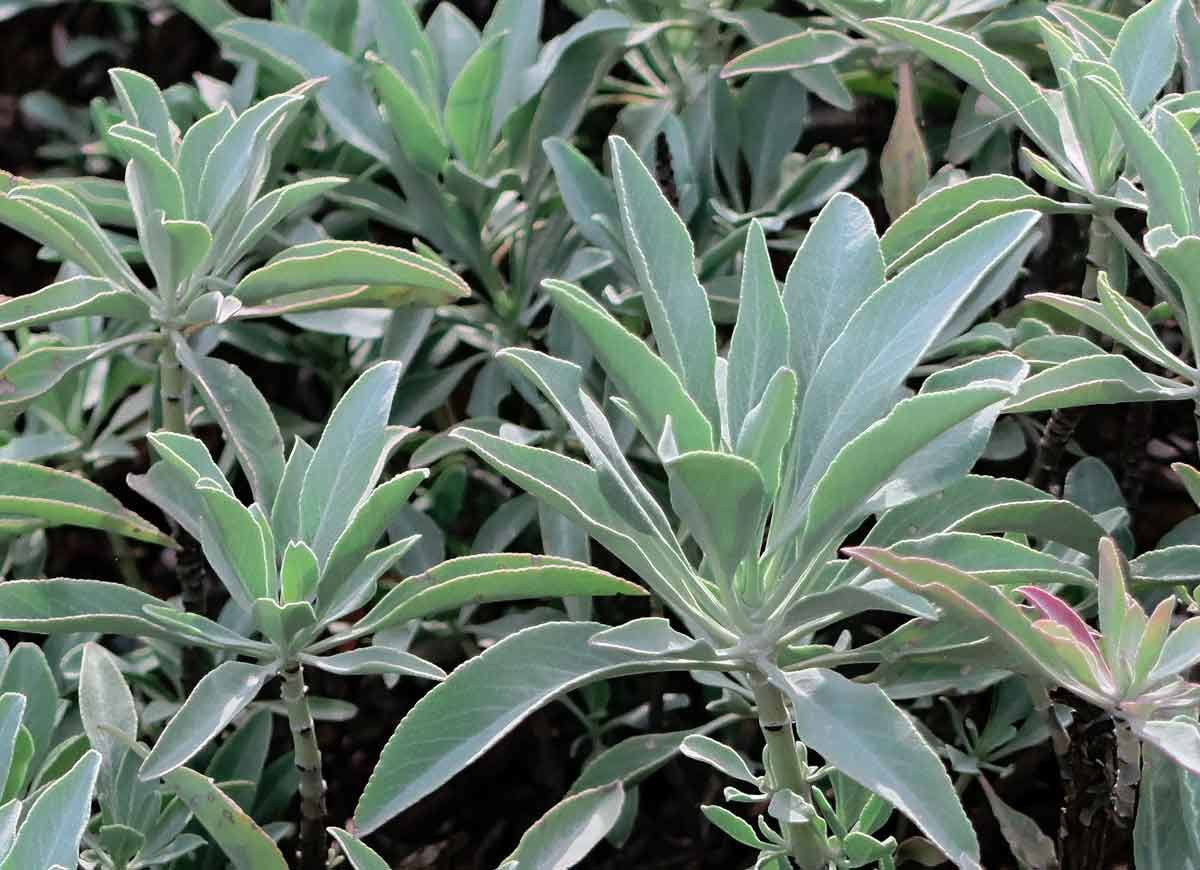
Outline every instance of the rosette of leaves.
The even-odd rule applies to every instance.
[[[341,190],[336,197],[360,215],[424,238],[443,256],[470,269],[488,293],[490,310],[479,325],[519,330],[540,277],[564,270],[574,251],[560,243],[570,221],[553,216],[557,232],[531,235],[550,168],[540,146],[545,137],[572,135],[595,88],[629,41],[641,39],[632,20],[614,10],[599,10],[544,47],[537,38],[544,5],[540,0],[508,0],[497,5],[482,32],[449,2],[438,5],[424,28],[410,4],[372,2],[346,7],[338,28],[318,3],[275,8],[275,21],[203,12],[186,3],[177,4],[211,30],[215,39],[237,54],[254,60],[273,76],[296,83],[300,77],[328,77],[316,100],[331,131],[360,157],[364,154],[394,176],[400,195],[376,179],[377,170],[370,169]],[[507,276],[497,266],[501,250],[512,246]]]
[[[309,667],[340,675],[391,674],[441,680],[442,669],[406,651],[389,628],[473,601],[564,595],[642,593],[636,585],[568,560],[517,555],[479,556],[447,562],[392,589],[359,620],[346,627],[344,619],[374,599],[380,577],[417,541],[414,535],[376,547],[399,509],[427,476],[423,469],[409,471],[376,485],[390,454],[413,430],[387,423],[401,366],[385,361],[366,371],[338,402],[315,449],[298,439],[285,464],[276,438],[273,450],[244,454],[244,464],[257,500],[246,507],[200,441],[179,433],[159,432],[149,437],[159,459],[144,476],[131,476],[129,485],[161,508],[199,541],[206,559],[231,598],[221,623],[169,607],[151,596],[120,584],[60,579],[0,583],[0,627],[47,633],[89,631],[168,639],[210,649],[215,663],[171,718],[136,772],[141,781],[153,781],[178,771],[252,703],[269,680],[280,677],[282,699],[292,733],[301,800],[300,847],[304,867],[324,866],[324,784],[304,675]]]
[[[1043,88],[1015,61],[985,45],[978,35],[910,16],[870,19],[870,28],[919,52],[969,84],[968,98],[985,97],[996,116],[967,119],[963,124],[976,138],[1002,118],[1020,129],[1035,148],[1022,146],[1021,157],[1035,172],[1089,211],[1087,265],[1078,300],[1061,304],[1085,324],[1079,336],[1062,336],[1040,342],[1037,351],[1048,364],[1025,384],[1013,411],[1058,410],[1043,433],[1030,481],[1047,483],[1080,416],[1063,410],[1086,405],[1192,398],[1193,392],[1143,372],[1122,353],[1105,354],[1096,343],[1099,332],[1116,336],[1138,355],[1160,350],[1152,336],[1137,335],[1145,325],[1140,316],[1124,324],[1125,312],[1109,316],[1095,310],[1101,274],[1106,272],[1110,293],[1124,294],[1129,284],[1129,258],[1155,290],[1161,304],[1183,324],[1190,319],[1182,285],[1193,283],[1176,242],[1194,232],[1197,193],[1186,179],[1196,174],[1196,148],[1187,130],[1194,120],[1187,94],[1160,94],[1173,78],[1182,47],[1187,58],[1186,34],[1199,26],[1193,5],[1172,0],[1155,0],[1125,19],[1065,3],[1049,3],[1046,15],[1033,19],[1058,88]],[[1032,207],[1051,212],[1061,209],[1009,176],[983,176],[941,189],[913,208],[929,217],[942,209],[959,226],[1011,209]],[[1162,244],[1166,258],[1155,260],[1115,217],[1122,208],[1145,212],[1149,227],[1169,226],[1146,245],[1154,252]],[[890,233],[896,242],[915,242],[932,228],[913,218],[906,233]],[[1154,362],[1188,379],[1191,375],[1156,358]]]
[[[1014,589],[1030,603],[1027,608],[1016,603],[1002,588],[936,560],[867,547],[851,548],[848,552],[903,586],[939,605],[943,620],[951,620],[988,640],[997,662],[1026,676],[1033,694],[1047,707],[1046,689],[1060,688],[1125,724],[1146,746],[1147,769],[1156,779],[1139,809],[1137,850],[1150,858],[1145,866],[1166,867],[1170,857],[1182,862],[1189,853],[1187,844],[1181,847],[1152,828],[1167,813],[1176,813],[1184,827],[1195,821],[1195,809],[1186,803],[1169,810],[1155,790],[1173,782],[1184,787],[1200,778],[1200,723],[1194,714],[1200,697],[1200,686],[1189,680],[1189,672],[1200,660],[1200,619],[1194,617],[1173,628],[1172,617],[1177,603],[1173,594],[1161,599],[1150,615],[1128,592],[1128,569],[1114,541],[1105,538],[1100,545],[1097,588],[1098,633],[1062,598],[1040,587],[1020,586]],[[1119,755],[1111,799],[1117,804],[1129,799],[1118,793],[1126,784],[1138,781],[1138,759]],[[1162,769],[1163,758],[1183,769],[1175,773]]]
[[[691,242],[682,223],[630,146],[614,137],[610,153],[621,193],[620,223],[634,261],[659,352],[617,322],[589,293],[562,281],[546,283],[557,307],[585,337],[612,391],[607,410],[592,397],[584,368],[526,348],[503,351],[499,358],[530,381],[568,422],[587,462],[467,427],[453,432],[500,472],[575,522],[626,563],[677,616],[686,633],[655,617],[611,628],[593,623],[551,623],[518,633],[494,645],[429,693],[397,727],[358,806],[355,826],[366,834],[447,779],[542,702],[590,682],[627,673],[675,669],[726,671],[730,692],[755,700],[766,741],[766,786],[777,812],[763,860],[791,859],[803,867],[820,867],[840,850],[813,799],[811,775],[795,740],[911,817],[937,846],[962,866],[976,866],[979,849],[937,757],[883,692],[821,667],[820,655],[789,657],[788,644],[827,616],[881,609],[909,613],[918,599],[881,588],[827,588],[824,568],[845,536],[870,515],[938,490],[964,475],[982,450],[993,421],[1025,375],[1026,364],[1009,354],[994,355],[929,377],[916,394],[898,402],[908,373],[977,284],[1031,231],[1037,215],[1025,211],[979,225],[885,281],[878,240],[866,208],[848,195],[835,196],[816,219],[780,292],[760,228],[752,229],[743,257],[740,312],[727,353],[720,356],[706,296],[695,275]],[[651,467],[639,474],[618,445],[612,420],[633,423]],[[495,702],[446,726],[445,710],[464,708],[463,696],[489,685]],[[538,667],[550,647],[556,650],[553,667]],[[424,741],[432,728],[441,735],[436,747]]]
[[[435,261],[404,250],[363,243],[317,241],[283,250],[262,267],[247,272],[248,259],[271,229],[296,210],[345,180],[337,177],[306,179],[262,193],[271,169],[274,149],[316,83],[310,82],[263,100],[236,116],[228,105],[200,119],[181,135],[158,88],[148,76],[119,68],[110,72],[125,120],[104,130],[105,142],[126,162],[125,187],[137,229],[140,252],[154,281],[144,284],[81,198],[53,184],[6,176],[0,186],[0,220],[34,238],[77,267],[79,274],[27,295],[0,303],[0,328],[35,327],[82,316],[105,317],[107,326],[97,342],[58,346],[51,341],[23,353],[0,370],[0,411],[10,418],[76,368],[118,352],[155,350],[159,361],[158,400],[165,429],[184,432],[189,383],[179,362],[191,335],[208,326],[232,320],[347,307],[394,307],[407,304],[438,304],[467,294],[467,287],[453,272]]]

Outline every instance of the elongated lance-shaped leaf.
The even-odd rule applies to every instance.
[[[259,198],[246,212],[232,234],[228,247],[224,253],[216,252],[211,270],[215,274],[224,274],[236,264],[238,260],[249,252],[281,222],[313,200],[346,183],[346,178],[334,176],[303,179],[281,187]]]
[[[812,29],[781,38],[756,47],[731,60],[721,71],[722,79],[755,73],[775,73],[831,64],[854,50],[855,42],[840,32]]]
[[[423,171],[431,174],[439,172],[449,156],[449,146],[442,128],[442,120],[434,108],[427,103],[413,86],[393,67],[372,52],[368,52],[366,58],[372,81],[381,101],[384,112],[395,133],[400,146],[412,162]],[[398,8],[411,12],[404,4]]]
[[[0,370],[0,421],[11,420],[28,406],[31,401],[49,391],[71,372],[88,363],[109,355],[125,347],[150,343],[158,338],[154,333],[139,332],[95,344],[74,346],[40,346],[19,355]]]
[[[297,82],[307,79],[326,78],[316,96],[317,102],[334,131],[352,145],[378,160],[386,162],[391,158],[394,141],[391,132],[379,114],[359,67],[350,57],[334,48],[315,34],[291,25],[262,19],[240,17],[222,23],[213,34],[215,38],[260,63],[288,81]]]
[[[986,445],[986,439],[1004,401],[1013,395],[1028,369],[1024,362],[1011,355],[996,355],[938,373],[926,380],[919,395],[898,404],[887,416],[870,427],[840,451],[817,484],[810,505],[801,548],[808,552],[817,552],[861,520],[863,508],[876,511],[890,508],[935,490],[968,471]]]
[[[691,574],[690,566],[680,562],[678,554],[665,546],[658,536],[644,534],[635,529],[609,503],[602,492],[596,470],[574,459],[551,451],[522,444],[478,430],[461,427],[452,432],[454,438],[467,444],[486,461],[527,491],[587,529],[589,534],[629,565],[659,596],[680,612],[693,614],[712,637],[733,641],[733,636],[712,613],[707,613],[684,578]],[[671,565],[679,565],[683,571],[672,570]]]
[[[439,96],[435,96],[433,77],[437,75],[438,60],[429,39],[423,30],[421,20],[409,4],[396,4],[383,0],[368,0],[368,7],[374,12],[379,51],[383,59],[396,70],[398,75],[419,93],[431,111],[435,111],[442,101]]]
[[[0,694],[0,775],[7,784],[15,756],[16,747],[27,703],[26,695],[13,691]]]
[[[135,70],[124,68],[109,69],[109,76],[124,116],[129,123],[154,135],[156,148],[165,160],[173,162],[176,154],[178,132],[173,122],[164,96],[152,78]]]
[[[993,637],[998,641],[1008,665],[1023,672],[1049,679],[1097,706],[1108,706],[1109,699],[1072,676],[1049,637],[1038,630],[1017,605],[997,589],[972,576],[940,562],[918,557],[902,557],[886,550],[868,547],[847,548],[847,554],[873,567],[897,583],[927,598],[955,614],[957,619],[979,631],[981,637]]]
[[[618,781],[606,785],[576,793],[564,799],[549,810],[528,829],[515,850],[501,865],[517,870],[532,870],[551,867],[562,870],[576,866],[615,826],[620,816],[625,799],[624,789]]]
[[[877,289],[854,313],[822,359],[805,392],[794,435],[795,446],[785,478],[790,484],[781,491],[785,519],[772,525],[769,550],[780,548],[800,528],[811,491],[840,448],[889,411],[905,378],[959,307],[989,271],[1034,227],[1038,213],[1023,211],[988,220],[922,258]]]
[[[887,548],[901,541],[917,540],[941,533],[954,532],[986,534],[1013,532],[1063,544],[1081,553],[1094,553],[1105,531],[1087,511],[1068,501],[1051,498],[1042,490],[1017,480],[969,475],[937,492],[889,511],[880,516],[864,541],[864,545]],[[847,582],[847,576],[858,569],[849,562],[837,577],[837,583]],[[956,557],[938,560],[958,565]]]
[[[1024,381],[1006,407],[1008,413],[1024,413],[1082,406],[1147,401],[1175,401],[1191,399],[1198,393],[1195,386],[1143,372],[1124,354],[1097,354],[1069,360],[1033,375]]]
[[[395,443],[388,425],[393,398],[402,367],[397,362],[379,362],[363,373],[343,396],[333,410],[319,443],[307,467],[299,499],[299,525],[297,538],[308,542],[323,564],[351,516],[368,494],[382,470],[383,464]]]
[[[743,258],[738,317],[731,340],[728,356],[726,419],[727,441],[732,444],[740,437],[747,414],[763,397],[769,383],[778,370],[788,366],[790,341],[789,321],[778,285],[775,279],[764,233],[760,224],[754,220],[747,235]]]
[[[1157,228],[1147,233],[1144,242],[1147,250],[1175,281],[1179,287],[1186,312],[1188,334],[1193,344],[1200,338],[1200,236],[1192,235],[1181,238],[1163,228]]]
[[[102,530],[150,543],[174,548],[174,542],[145,519],[126,508],[105,490],[80,476],[30,463],[0,460],[0,512],[7,516],[28,517],[45,527],[68,525]]]
[[[443,112],[446,133],[459,156],[469,169],[480,172],[491,145],[493,112],[501,81],[501,70],[506,40],[515,34],[498,33],[487,38],[470,57],[451,86]]]
[[[131,268],[124,260],[113,243],[81,201],[67,190],[45,182],[29,182],[11,187],[0,200],[0,220],[48,246],[67,260],[77,263],[83,270],[95,276],[104,277],[135,292],[147,292]]]
[[[1096,581],[1090,571],[1052,553],[1034,549],[1012,538],[961,531],[948,531],[925,535],[918,529],[913,536],[892,544],[889,551],[904,556],[920,556],[955,566],[995,586],[1012,586],[1031,583],[1041,585],[1058,584],[1095,589]],[[869,569],[862,569],[849,583],[856,586],[874,573]],[[848,567],[861,567],[855,562],[849,562]]]
[[[80,666],[79,693],[79,711],[84,730],[92,747],[101,754],[102,790],[111,790],[120,764],[127,752],[126,746],[112,732],[123,736],[125,742],[137,740],[138,718],[132,695],[113,655],[98,644],[89,643],[84,648]],[[110,799],[116,796],[109,791]]]
[[[211,779],[186,767],[182,767],[165,774],[164,783],[191,811],[238,870],[287,870],[287,863],[275,842],[240,806]]]
[[[1112,51],[1110,61],[1119,74],[1127,99],[1135,112],[1143,113],[1173,75],[1178,56],[1177,34],[1179,28],[1176,19],[1181,0],[1152,0],[1125,20]]]
[[[983,221],[1004,214],[1026,209],[1035,209],[1044,213],[1072,210],[1072,205],[1061,203],[1038,194],[1019,179],[1008,175],[994,174],[974,177],[931,193],[894,221],[879,241],[889,271],[894,272]]]
[[[555,302],[587,338],[590,346],[624,399],[630,402],[641,422],[648,425],[644,435],[651,445],[659,442],[667,417],[671,420],[672,431],[681,450],[709,449],[714,446],[713,427],[698,406],[687,393],[678,375],[639,338],[622,325],[584,290],[565,282],[550,280],[543,285]]]
[[[11,580],[0,584],[0,629],[48,634],[91,632],[171,639],[178,639],[178,633],[149,617],[145,608],[163,606],[160,599],[123,584],[81,579],[56,578],[47,580]],[[190,642],[219,647],[220,639],[208,639],[203,634],[189,638]]]
[[[645,590],[635,584],[593,567],[560,557],[499,553],[464,557],[448,560],[421,574],[409,578],[392,588],[350,631],[355,635],[377,631],[409,620],[428,617],[460,607],[468,603],[529,598],[605,595],[646,595]]]
[[[534,383],[542,394],[550,399],[582,444],[597,472],[600,489],[611,506],[624,514],[627,523],[645,534],[657,536],[669,549],[679,550],[673,531],[662,508],[638,478],[616,439],[609,422],[595,402],[583,389],[583,371],[578,365],[540,352],[522,348],[513,348],[501,352],[498,357]]]
[[[306,291],[321,291],[329,295],[340,289],[367,286],[376,288],[376,296],[354,300],[356,306],[393,307],[404,305],[439,305],[467,296],[470,290],[462,279],[442,264],[407,250],[362,242],[320,241],[291,247],[244,277],[232,292],[248,306]]]
[[[893,704],[879,687],[857,684],[830,670],[808,669],[789,674],[776,670],[769,674],[771,681],[789,697],[798,738],[841,772],[870,789],[909,817],[953,863],[962,868],[980,868],[978,841],[939,758],[904,713]]]
[[[705,291],[696,277],[693,245],[685,225],[659,189],[650,173],[626,141],[614,135],[610,141],[615,186],[628,248],[643,293],[659,352],[684,383],[688,393],[716,428],[720,425],[715,388],[716,343],[715,330]]]
[[[726,669],[731,665],[700,654],[656,657],[612,648],[588,645],[589,638],[608,627],[593,622],[549,623],[512,634],[464,664],[422,698],[402,720],[386,746],[355,811],[355,828],[366,835],[453,777],[539,707],[563,693],[595,681],[629,674],[675,670]]]
[[[1029,78],[1013,61],[987,47],[973,36],[939,25],[896,18],[876,18],[869,23],[872,29],[912,46],[987,96],[1012,115],[1025,131],[1059,167],[1071,168],[1060,133],[1059,119],[1042,89]]]
[[[30,870],[34,868],[70,867],[77,866],[79,842],[90,817],[94,790],[101,762],[100,752],[88,750],[66,773],[48,785],[36,799],[26,815],[9,852],[0,863],[0,870]]]
[[[355,508],[330,551],[315,591],[322,608],[339,600],[344,586],[367,555],[380,540],[391,523],[420,483],[428,477],[427,469],[414,469],[397,476],[377,487]]]
[[[35,292],[0,302],[0,329],[41,326],[76,317],[106,316],[138,322],[147,322],[150,318],[150,310],[145,301],[136,294],[106,279],[88,276],[76,276],[55,283]]]
[[[1195,229],[1192,225],[1192,210],[1184,196],[1185,187],[1175,166],[1149,130],[1136,115],[1122,95],[1116,92],[1109,83],[1098,77],[1090,76],[1084,79],[1082,86],[1091,87],[1109,114],[1125,146],[1129,161],[1136,167],[1148,200],[1148,221],[1151,228],[1164,224],[1169,225],[1180,236],[1186,235]]]
[[[177,341],[176,350],[180,362],[190,374],[209,412],[219,421],[228,443],[232,445],[250,484],[255,500],[262,505],[273,505],[284,470],[283,439],[270,407],[249,376],[230,363],[196,354],[185,341]]]
[[[202,678],[184,703],[168,723],[151,752],[143,762],[139,772],[140,779],[148,781],[165,775],[182,766],[230,723],[258,694],[267,680],[277,673],[278,667],[230,661],[219,666]]]
[[[801,398],[823,356],[841,332],[850,316],[884,282],[884,261],[871,214],[863,203],[849,194],[838,193],[824,206],[807,233],[787,273],[783,294],[789,329],[789,364],[796,374]]]

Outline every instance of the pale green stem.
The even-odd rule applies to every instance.
[[[285,664],[282,671],[281,698],[285,705],[293,743],[295,765],[299,775],[299,786],[301,819],[299,837],[299,870],[324,870],[328,849],[326,829],[325,783],[323,778],[321,753],[316,738],[313,719],[308,701],[302,666],[298,660],[292,659]]]
[[[751,687],[755,697],[760,725],[767,747],[766,757],[768,788],[772,794],[787,789],[811,804],[811,789],[797,752],[792,721],[785,697],[761,672],[751,673]],[[820,870],[826,866],[827,851],[826,844],[818,831],[810,823],[785,823],[782,828],[793,862],[802,870]]]
[[[183,370],[175,352],[172,335],[167,334],[164,338],[159,357],[160,385],[160,398],[164,429],[173,433],[187,434],[187,428],[183,404],[183,397],[185,380]]]

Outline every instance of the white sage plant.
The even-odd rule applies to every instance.
[[[567,421],[586,462],[465,427],[453,432],[497,470],[580,525],[630,567],[678,619],[683,631],[654,616],[613,627],[587,622],[553,622],[512,635],[458,669],[405,716],[388,744],[355,813],[357,831],[366,834],[441,784],[544,701],[594,680],[654,670],[722,671],[734,692],[754,701],[766,744],[765,775],[754,780],[770,800],[772,819],[753,836],[767,863],[789,861],[814,870],[839,860],[844,847],[812,797],[817,770],[805,761],[810,749],[910,817],[939,849],[961,866],[978,866],[978,845],[940,762],[904,715],[882,692],[787,651],[827,617],[877,609],[913,614],[911,599],[889,584],[827,589],[825,566],[845,537],[868,516],[944,487],[966,473],[982,450],[993,422],[1028,370],[1011,354],[996,354],[928,377],[917,394],[903,399],[906,376],[970,292],[1033,228],[1037,214],[1019,211],[981,224],[935,250],[885,282],[878,238],[867,210],[850,195],[836,195],[815,220],[780,292],[762,231],[752,228],[744,253],[739,316],[726,355],[720,356],[706,296],[696,278],[688,233],[634,151],[619,137],[609,144],[622,223],[658,351],[619,324],[588,292],[561,281],[545,283],[557,307],[586,338],[612,389],[610,412],[630,418],[666,474],[667,504],[653,495],[616,441],[608,414],[587,389],[588,373],[577,365],[526,348],[503,351],[499,358],[540,390]],[[722,809],[711,816],[739,829]],[[474,693],[486,693],[487,704],[471,704]]]

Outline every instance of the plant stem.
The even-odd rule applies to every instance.
[[[1133,808],[1136,777],[1131,777],[1129,748],[1138,745],[1120,732],[1128,727],[1106,712],[1074,699],[1069,699],[1074,712],[1067,734],[1065,749],[1058,757],[1063,793],[1057,844],[1062,870],[1090,870],[1094,868],[1117,866],[1117,858],[1128,856],[1132,851]]]
[[[160,391],[160,398],[163,428],[170,432],[186,434],[187,428],[183,405],[184,373],[175,352],[172,335],[165,335],[159,355]]]
[[[1034,461],[1025,482],[1040,488],[1047,488],[1053,481],[1066,446],[1084,415],[1085,407],[1055,409],[1048,420],[1038,445]],[[1107,271],[1114,257],[1123,255],[1119,247],[1114,244],[1114,238],[1109,224],[1102,215],[1097,214],[1090,220],[1086,270],[1081,294],[1084,299],[1095,299],[1097,295],[1097,285],[1100,271]],[[1090,327],[1085,326],[1079,332],[1084,337],[1095,342],[1099,335]]]
[[[208,588],[207,567],[198,543],[171,521],[172,535],[181,545],[176,562],[176,573],[180,588],[181,600],[185,611],[208,616]],[[185,380],[184,372],[174,348],[174,336],[168,332],[162,335],[162,344],[159,355],[159,393],[163,429],[174,433],[189,434],[183,404]],[[183,691],[189,694],[208,669],[209,663],[201,648],[189,645],[182,649],[181,676]]]
[[[325,870],[328,847],[326,829],[325,783],[323,779],[321,753],[316,737],[301,664],[297,659],[291,659],[283,666],[282,673],[281,698],[285,705],[293,741],[295,764],[299,774],[300,814],[298,870]]]
[[[756,672],[749,677],[757,705],[759,722],[767,747],[766,760],[768,784],[771,794],[786,789],[811,803],[811,790],[805,773],[802,769],[793,734],[792,720],[786,700],[781,691],[769,682],[763,674]],[[826,844],[811,823],[787,823],[782,828],[793,860],[801,870],[819,870],[826,865]]]

